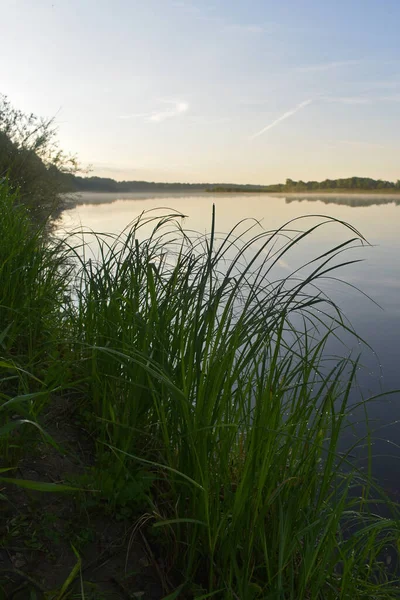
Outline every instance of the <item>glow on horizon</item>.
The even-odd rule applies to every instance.
[[[383,6],[372,0],[339,0],[333,4],[311,0],[268,3],[263,0],[216,0],[212,3],[195,0],[148,0],[144,3],[121,0],[112,3],[46,0],[34,4],[29,0],[3,0],[2,17],[7,26],[2,35],[3,48],[13,49],[0,55],[1,90],[17,108],[44,116],[57,115],[61,148],[77,154],[83,164],[93,164],[92,175],[158,181],[273,183],[290,179],[322,179],[357,175],[394,180],[400,179],[398,162],[400,123],[400,40],[398,33],[400,10],[399,0],[386,0]]]

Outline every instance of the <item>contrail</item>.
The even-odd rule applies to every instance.
[[[303,108],[312,103],[312,99],[309,99],[296,106],[296,107],[288,111],[271,123],[255,134],[250,137],[251,140],[261,135],[281,122],[295,114]]]

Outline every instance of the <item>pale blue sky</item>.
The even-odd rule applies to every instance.
[[[93,174],[128,179],[272,183],[291,179],[317,179],[355,175],[400,180],[400,0],[68,0],[1,0],[1,20],[0,89],[16,107],[45,116],[57,115],[61,145],[68,151],[76,152],[84,164],[93,164]]]

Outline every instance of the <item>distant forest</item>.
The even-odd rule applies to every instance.
[[[313,192],[400,192],[400,179],[395,182],[362,177],[356,177],[337,179],[327,179],[323,181],[295,181],[288,178],[285,183],[264,186],[254,185],[198,183],[169,183],[138,181],[119,181],[109,178],[95,177],[82,177],[67,173],[60,173],[65,191],[74,192],[112,192],[116,193],[143,192],[200,191],[217,192],[251,192],[255,193],[266,192],[284,193]]]
[[[65,191],[74,192],[115,192],[117,193],[122,192],[127,193],[131,192],[176,191],[206,191],[210,185],[206,183],[164,183],[141,181],[117,181],[113,179],[94,176],[88,177],[83,177],[70,174],[60,173]]]
[[[207,189],[211,192],[235,192],[240,191],[260,193],[261,192],[289,193],[308,192],[345,192],[349,191],[354,192],[396,192],[400,193],[400,180],[394,182],[383,180],[375,180],[371,178],[357,177],[334,179],[327,179],[323,181],[295,181],[291,179],[287,179],[285,184],[278,184],[266,186],[241,186],[231,185],[223,186],[218,185]]]

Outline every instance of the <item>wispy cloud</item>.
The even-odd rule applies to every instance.
[[[373,100],[372,98],[364,96],[320,96],[320,99],[327,102],[334,103],[353,105],[370,104]]]
[[[290,117],[294,115],[301,110],[312,103],[313,99],[309,99],[297,105],[297,106],[292,109],[286,112],[262,129],[250,137],[251,140],[256,138],[260,136],[280,123]]]
[[[173,118],[183,114],[188,111],[189,107],[189,103],[182,101],[174,102],[168,101],[164,101],[164,103],[170,105],[170,108],[163,110],[154,111],[149,113],[136,113],[125,115],[120,115],[119,118],[127,120],[131,119],[142,118],[147,121],[154,122],[161,122],[167,119]]]
[[[300,66],[294,69],[298,72],[320,72],[327,71],[335,69],[342,67],[353,66],[361,64],[364,61],[360,60],[348,60],[344,61],[335,61],[317,64]]]
[[[124,120],[134,119],[139,118],[147,118],[149,117],[149,113],[130,113],[132,114],[123,115],[119,115],[118,118]]]
[[[165,120],[182,114],[188,111],[189,107],[188,102],[178,102],[173,104],[173,106],[169,109],[163,110],[165,111],[154,112],[149,116],[149,120],[155,122],[160,122]]]

